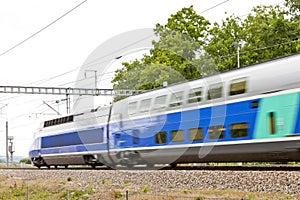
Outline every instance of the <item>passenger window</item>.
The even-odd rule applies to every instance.
[[[238,80],[233,80],[231,84],[230,85],[230,96],[241,94],[245,93],[246,91],[246,80],[244,79],[236,79]]]
[[[183,142],[184,140],[184,131],[182,130],[175,130],[171,131],[171,141],[174,142]]]
[[[138,144],[139,142],[139,131],[138,130],[134,130],[133,133],[133,144]]]
[[[154,109],[164,108],[166,107],[166,103],[167,95],[162,95],[164,96],[159,96],[155,98],[154,107]]]
[[[224,138],[224,134],[225,128],[221,125],[215,125],[217,126],[213,126],[209,127],[208,131],[209,139],[220,139]]]
[[[209,86],[207,97],[208,100],[217,99],[222,97],[222,90],[223,88],[221,83],[217,83],[219,84],[216,84]]]
[[[269,130],[270,134],[275,134],[275,130],[276,132],[275,127],[275,116],[274,112],[269,112]]]
[[[202,128],[193,128],[189,129],[189,140],[192,141],[198,141],[203,139],[203,137]]]
[[[189,93],[188,99],[188,103],[194,103],[199,102],[203,99],[201,98],[202,94],[202,87],[198,87],[200,88],[195,88],[190,90]]]
[[[247,137],[248,135],[248,123],[244,122],[242,123],[238,123],[232,124],[230,125],[230,129],[231,137],[234,138],[238,138]]]
[[[140,108],[140,112],[148,112],[150,108],[151,100],[152,99],[145,99],[141,101]]]
[[[68,118],[68,122],[72,122],[74,118],[73,116],[69,116]]]
[[[166,138],[166,132],[164,131],[160,131],[162,132],[157,132],[155,135],[155,139],[157,144],[161,144],[166,143],[167,139]]]
[[[128,105],[128,114],[131,115],[136,113],[137,111],[137,102],[130,102]]]
[[[183,92],[181,91],[182,92],[177,92],[172,94],[169,106],[172,107],[176,107],[182,105],[183,97]]]

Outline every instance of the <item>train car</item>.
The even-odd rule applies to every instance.
[[[117,165],[133,166],[143,164],[150,166],[157,164],[170,164],[174,166],[179,163],[220,162],[273,161],[300,161],[300,114],[299,109],[300,97],[300,53],[290,56],[218,74],[200,79],[173,85],[126,98],[113,104],[108,107],[96,109],[88,112],[65,117],[73,120],[57,119],[46,121],[35,136],[34,143],[29,155],[36,166],[51,166],[75,164],[107,165],[113,167]]]

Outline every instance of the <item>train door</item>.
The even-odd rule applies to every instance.
[[[254,134],[254,138],[270,138],[283,137],[293,133],[296,122],[298,110],[299,94],[297,93],[292,93],[288,94],[283,94],[274,96],[266,97],[261,99],[258,106],[259,106],[256,120],[256,124]]]
[[[135,129],[134,130],[130,130],[119,132],[114,133],[114,145],[118,148],[127,148],[137,146],[139,143],[139,131]]]

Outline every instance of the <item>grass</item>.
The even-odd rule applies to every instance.
[[[148,185],[144,185],[138,190],[134,190],[135,187],[126,180],[118,185],[106,184],[108,181],[100,182],[93,182],[89,184],[84,184],[80,181],[56,180],[32,180],[26,181],[24,180],[11,178],[7,176],[0,176],[0,199],[20,200],[27,199],[27,194],[30,200],[38,200],[42,199],[44,200],[71,199],[79,199],[83,200],[88,199],[124,199],[126,195],[126,190],[129,190],[129,199],[132,200],[146,199],[151,200],[181,200],[188,199],[192,200],[199,199],[234,199],[253,200],[260,199],[269,200],[276,199],[287,200],[300,198],[300,196],[292,196],[281,193],[280,192],[275,194],[271,193],[253,192],[246,192],[231,190],[194,190],[174,187],[163,188],[159,190],[152,188]]]

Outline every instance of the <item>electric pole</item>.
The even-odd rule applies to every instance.
[[[6,121],[6,165],[7,169],[9,165],[9,159],[8,144],[8,121]]]

